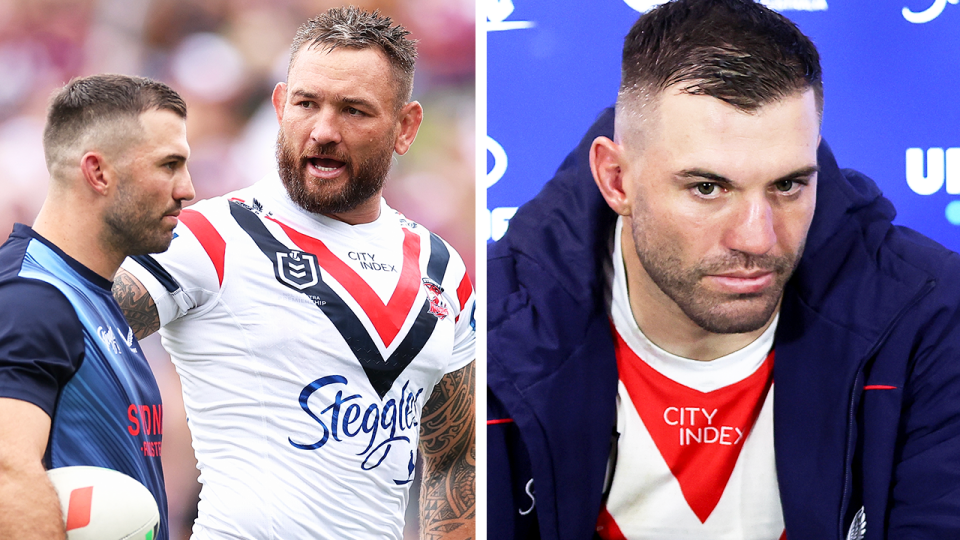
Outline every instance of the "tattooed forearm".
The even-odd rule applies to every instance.
[[[475,363],[471,362],[466,367],[444,376],[435,388],[422,413],[420,446],[424,464],[420,501],[421,540],[471,540],[475,537],[476,497],[475,390]]]
[[[145,287],[130,273],[121,268],[115,276],[112,291],[114,297],[120,306],[130,326],[138,339],[142,339],[158,330],[160,325],[159,316],[155,303]]]

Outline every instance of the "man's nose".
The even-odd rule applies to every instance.
[[[192,200],[196,195],[191,175],[186,166],[184,166],[182,175],[176,181],[174,192],[174,199],[179,200]]]
[[[322,145],[331,143],[336,144],[341,142],[341,136],[339,118],[335,111],[328,107],[324,107],[312,118],[313,124],[310,136],[312,141],[318,145]]]
[[[770,203],[762,194],[739,201],[741,206],[731,217],[732,220],[725,235],[724,242],[729,249],[756,255],[761,255],[770,251],[778,243],[774,223],[774,213]]]

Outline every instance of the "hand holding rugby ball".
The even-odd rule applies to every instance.
[[[72,466],[49,470],[48,475],[58,494],[66,526],[67,540],[154,540],[158,532],[160,518],[157,504],[149,490],[134,478],[114,470],[88,466]]]

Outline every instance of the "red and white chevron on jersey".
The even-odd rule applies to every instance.
[[[784,532],[774,461],[772,405],[774,353],[772,349],[776,321],[759,338],[743,349],[707,363],[674,356],[649,341],[638,328],[630,306],[620,244],[618,224],[611,276],[611,317],[620,379],[617,408],[617,444],[611,459],[612,474],[597,527],[600,537],[606,540],[657,540],[665,538],[680,540],[778,540]]]
[[[290,538],[400,538],[417,454],[421,410],[441,376],[466,366],[474,357],[473,289],[460,256],[444,240],[382,203],[380,217],[372,223],[353,225],[303,211],[289,199],[278,177],[271,177],[239,192],[201,202],[184,211],[169,251],[125,265],[148,288],[160,315],[163,341],[181,376],[186,407],[204,487],[194,537],[271,538],[279,531]]]

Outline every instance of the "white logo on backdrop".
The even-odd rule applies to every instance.
[[[665,3],[665,0],[624,0],[627,5],[631,8],[637,11],[642,13],[648,11],[661,4]]]
[[[536,25],[531,21],[509,21],[505,20],[515,11],[515,6],[512,0],[485,0],[486,20],[486,31],[496,31],[520,29],[530,28]]]
[[[907,148],[906,153],[906,180],[909,187],[913,192],[923,196],[932,195],[940,191],[945,185],[947,195],[960,195],[960,148],[956,147],[947,149],[935,147],[927,149],[925,156],[923,148]],[[960,201],[955,200],[948,203],[945,209],[945,215],[948,222],[954,225],[960,226]]]
[[[786,11],[790,10],[799,11],[824,11],[828,9],[827,0],[761,0],[761,3],[774,10],[781,11]],[[637,11],[642,13],[666,2],[665,0],[623,0],[628,6]],[[957,0],[949,0],[955,4]]]
[[[498,182],[502,178],[506,171],[508,162],[507,155],[502,146],[495,140],[487,135],[486,141],[487,145],[487,150],[493,158],[493,168],[487,173],[486,182],[486,188],[489,188]]]
[[[929,148],[926,152],[926,161],[924,165],[924,152],[922,148],[908,148],[906,152],[906,180],[911,190],[920,195],[931,195],[937,192],[946,184],[946,193],[953,195],[960,194],[960,148]]]
[[[902,7],[902,14],[905,19],[911,23],[920,24],[926,23],[931,21],[938,17],[944,10],[948,2],[956,5],[960,0],[934,0],[934,3],[926,10],[918,12],[913,12],[907,7]]]
[[[498,207],[487,211],[486,229],[484,233],[487,239],[499,240],[507,230],[509,221],[516,211],[518,207]],[[487,174],[486,185],[488,189],[497,183],[504,175],[507,169],[508,161],[507,154],[501,145],[491,137],[487,136],[487,150],[493,158],[493,166]]]

